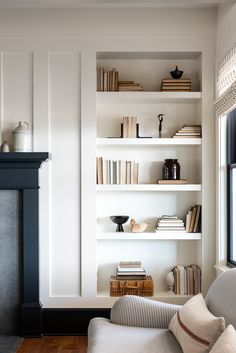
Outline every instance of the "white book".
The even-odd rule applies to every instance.
[[[188,212],[186,216],[186,231],[189,232],[190,230],[190,225],[191,221],[192,211],[188,211]]]
[[[185,294],[185,269],[183,265],[177,265],[177,269],[179,270],[180,280],[180,293],[178,294],[183,295]]]
[[[165,222],[166,223],[158,223],[158,227],[182,227],[184,226],[184,222],[179,223],[175,223],[173,222],[169,223]]]
[[[109,160],[106,160],[106,183],[109,184],[110,184],[110,169]]]
[[[156,230],[157,231],[185,231],[185,227],[158,227],[157,225]]]
[[[107,179],[106,166],[106,162],[108,161],[103,159],[103,165],[102,163],[103,173],[103,184],[107,184]]]
[[[121,163],[121,183],[122,185],[126,184],[126,161],[122,160]]]
[[[114,161],[110,160],[110,184],[113,184],[113,162]]]
[[[118,266],[117,269],[119,272],[129,272],[127,271],[132,272],[145,272],[145,270],[141,267],[122,267]]]

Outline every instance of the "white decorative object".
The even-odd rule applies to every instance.
[[[141,224],[135,223],[137,222],[133,219],[132,218],[130,223],[131,225],[131,231],[136,233],[140,233],[145,231],[148,225],[147,223],[139,223]]]
[[[10,152],[10,149],[8,144],[6,140],[5,140],[1,146],[1,152]]]
[[[172,271],[171,271],[167,274],[166,279],[166,280],[168,287],[168,288],[167,292],[170,293],[174,293],[174,275]]]
[[[32,151],[31,142],[31,131],[30,131],[28,122],[26,122],[20,121],[18,126],[17,126],[13,132],[13,151],[16,152],[30,152]]]

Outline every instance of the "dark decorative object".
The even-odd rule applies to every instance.
[[[0,153],[0,189],[5,190],[13,189],[14,190],[20,190],[22,201],[22,227],[21,225],[23,242],[22,263],[23,269],[22,294],[22,304],[20,310],[20,335],[26,337],[39,337],[42,333],[42,306],[39,299],[39,221],[38,217],[39,193],[39,185],[38,170],[43,162],[47,161],[49,157],[49,153],[38,153],[22,152],[10,153]]]
[[[165,161],[163,165],[163,180],[180,180],[180,165],[178,161],[178,159],[165,159]]]
[[[163,165],[163,180],[172,180],[172,173],[173,159],[165,159],[165,161]]]
[[[121,215],[119,216],[110,216],[110,220],[111,219],[113,223],[117,224],[116,232],[124,232],[124,230],[122,224],[126,223],[128,221],[129,217],[130,216],[125,216]]]
[[[171,71],[170,73],[173,79],[180,79],[182,77],[183,73],[183,71],[179,70],[177,66],[176,66],[175,70]]]
[[[180,180],[180,165],[178,161],[178,159],[174,159],[173,161],[172,170],[172,179],[175,180]]]
[[[139,133],[139,124],[136,124],[137,138],[153,138],[149,136],[140,136]]]
[[[159,121],[159,138],[163,137],[162,136],[162,123],[164,118],[164,114],[159,114],[157,117]]]

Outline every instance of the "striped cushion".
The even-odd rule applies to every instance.
[[[198,294],[189,300],[182,308],[179,312],[175,314],[170,323],[169,328],[175,336],[181,346],[184,353],[209,353],[213,345],[221,334],[225,329],[225,322],[224,318],[220,317],[216,317],[208,311],[206,304],[202,295]]]
[[[225,330],[216,342],[212,348],[213,349],[209,352],[212,353],[236,353],[236,333],[232,325],[228,325],[227,329]]]
[[[169,323],[174,314],[179,310],[182,306],[163,303],[136,296],[130,296],[126,295],[119,299],[113,306],[111,312],[111,322],[120,325],[140,327],[153,328],[168,328]]]

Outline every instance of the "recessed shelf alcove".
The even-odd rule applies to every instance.
[[[22,263],[22,301],[20,311],[20,334],[23,336],[40,336],[42,331],[42,307],[39,300],[39,228],[38,201],[39,185],[38,170],[43,162],[47,161],[49,157],[48,152],[38,153],[0,153],[0,190],[19,190],[22,204],[21,218],[23,246]]]

